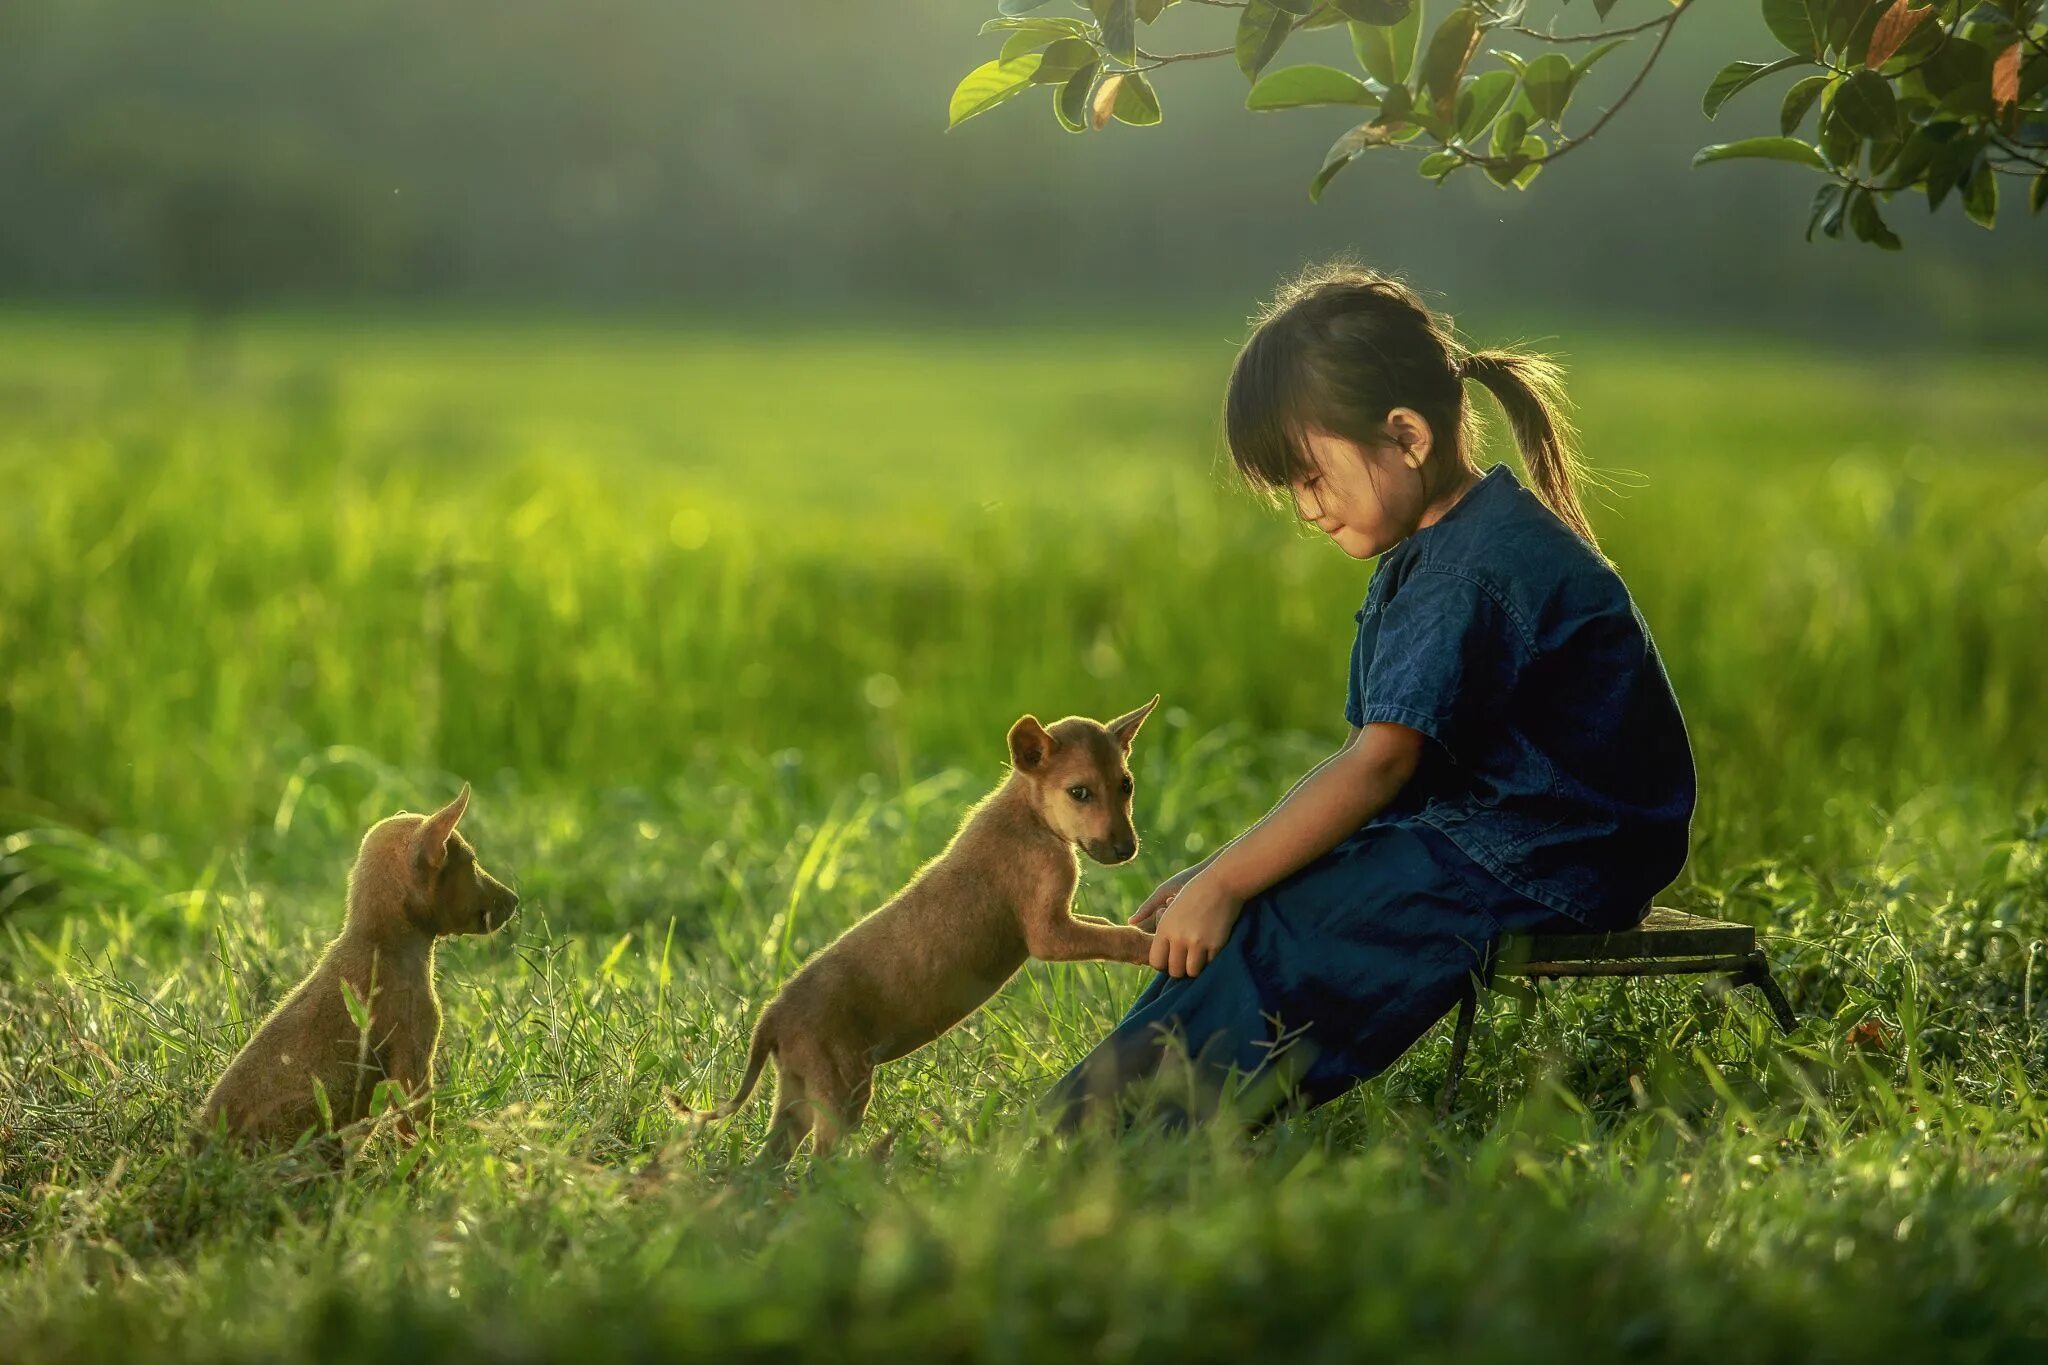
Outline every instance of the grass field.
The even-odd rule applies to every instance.
[[[246,328],[231,366],[196,375],[172,322],[0,315],[0,1358],[632,1360],[665,1356],[1236,1358],[1284,1344],[1323,1359],[1851,1359],[1923,1349],[1993,1360],[2048,1346],[2048,1008],[2039,960],[2048,917],[2048,485],[2039,366],[2020,359],[1862,361],[1671,338],[1564,336],[1591,457],[1614,481],[1594,519],[1665,651],[1703,774],[1691,865],[1663,901],[1761,925],[1806,1026],[1780,1041],[1754,1003],[1674,982],[1562,991],[1531,1018],[1497,1009],[1452,1122],[1428,1117],[1448,1038],[1433,1033],[1382,1081],[1269,1135],[1033,1146],[1031,1101],[1106,1028],[1141,983],[1131,968],[1031,966],[968,1026],[883,1074],[866,1132],[887,1154],[822,1163],[786,1185],[743,1169],[766,1106],[694,1146],[657,1100],[729,1089],[752,1010],[793,963],[899,884],[1001,772],[1003,731],[1020,712],[1112,714],[1164,693],[1135,755],[1140,859],[1084,878],[1083,908],[1120,917],[1160,877],[1245,824],[1342,732],[1343,667],[1365,571],[1228,485],[1214,421],[1233,331],[1226,320],[1093,333],[275,320]],[[443,949],[445,1079],[437,1140],[407,1156],[375,1146],[338,1178],[294,1157],[185,1156],[179,1129],[228,1055],[339,924],[341,876],[371,819],[445,796],[473,781],[472,838],[528,899],[509,931]]]

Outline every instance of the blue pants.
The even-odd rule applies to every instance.
[[[1155,976],[1113,1031],[1048,1093],[1046,1107],[1067,1130],[1098,1106],[1123,1110],[1133,1087],[1160,1075],[1160,1115],[1172,1126],[1205,1116],[1234,1087],[1241,1114],[1258,1124],[1285,1110],[1322,1104],[1385,1069],[1453,1007],[1505,932],[1567,931],[1584,925],[1505,887],[1431,826],[1405,822],[1366,827],[1311,864],[1248,901],[1225,946],[1196,977]],[[1160,1064],[1171,1054],[1192,1064],[1166,1070]]]

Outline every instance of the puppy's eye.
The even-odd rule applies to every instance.
[[[1133,780],[1129,774],[1126,774],[1121,778],[1120,789],[1123,794],[1128,795],[1132,793],[1133,789]]]
[[[1093,797],[1089,788],[1085,786],[1076,786],[1068,788],[1068,795],[1078,803],[1085,803]]]

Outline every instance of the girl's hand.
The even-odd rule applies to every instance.
[[[1159,918],[1151,950],[1150,966],[1176,978],[1197,976],[1224,946],[1243,908],[1243,902],[1210,879],[1195,877],[1181,887],[1164,914]]]
[[[1174,900],[1184,886],[1199,873],[1207,863],[1202,863],[1186,868],[1163,881],[1148,897],[1128,921],[1132,925],[1149,930],[1156,919]]]

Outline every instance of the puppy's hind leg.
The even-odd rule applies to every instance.
[[[814,1111],[809,1095],[809,1088],[800,1072],[779,1056],[770,1128],[756,1164],[783,1167],[789,1164],[803,1140],[812,1131]]]
[[[857,1129],[863,1118],[872,1095],[872,1070],[863,1062],[851,1062],[835,1070],[834,1081],[829,1093],[813,1092],[812,1101],[815,1112],[814,1138],[816,1155],[822,1158],[829,1155],[841,1138]]]

